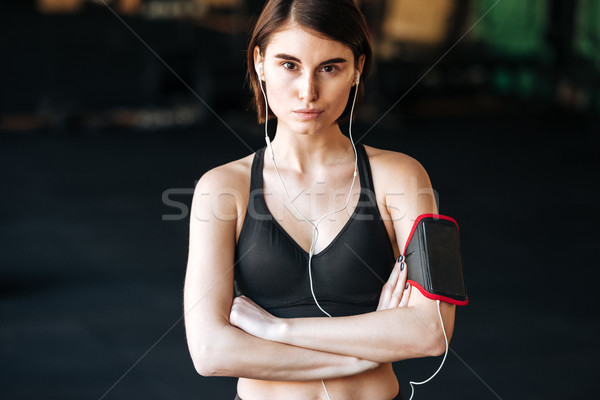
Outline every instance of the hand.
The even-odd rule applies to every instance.
[[[411,286],[406,283],[407,273],[406,265],[404,261],[404,257],[400,256],[396,263],[392,272],[388,280],[383,286],[378,305],[377,311],[399,307],[406,307],[410,296]]]
[[[359,370],[358,373],[360,373],[372,370],[380,366],[382,364],[381,363],[373,361],[361,359],[358,359],[359,366]]]
[[[234,298],[229,317],[230,324],[237,327],[254,336],[269,340],[274,340],[275,335],[281,325],[281,319],[274,316],[262,308],[246,296],[242,295]]]

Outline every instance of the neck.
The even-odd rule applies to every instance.
[[[301,133],[293,132],[278,125],[275,138],[271,142],[277,165],[294,170],[302,174],[306,173],[310,174],[319,172],[333,165],[339,164],[354,160],[354,154],[351,142],[347,137],[343,135],[338,125],[334,124],[328,129],[317,134]]]

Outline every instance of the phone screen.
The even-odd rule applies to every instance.
[[[451,221],[439,219],[441,220],[423,220],[423,236],[426,247],[427,258],[429,262],[430,276],[433,293],[459,299],[466,296],[466,291],[464,283],[460,250],[460,244],[457,226]]]

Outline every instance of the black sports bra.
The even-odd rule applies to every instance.
[[[392,245],[376,204],[369,160],[362,144],[356,144],[361,191],[360,199],[351,217],[332,242],[312,257],[311,266],[314,292],[322,308],[333,316],[347,316],[375,311],[383,284],[387,281],[395,262]],[[248,208],[235,251],[235,261],[234,270],[236,295],[245,295],[275,316],[287,318],[298,317],[317,317],[326,316],[316,305],[311,293],[308,269],[308,254],[281,226],[268,210],[264,197],[263,178],[263,167],[265,146],[255,153],[251,171],[251,181]]]

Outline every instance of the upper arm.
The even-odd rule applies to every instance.
[[[420,214],[434,214],[438,213],[434,192],[428,175],[424,167],[416,159],[400,153],[390,152],[386,157],[386,165],[385,172],[387,176],[387,184],[385,202],[392,221],[400,252],[403,253],[405,244],[414,222]]]
[[[406,242],[417,217],[422,214],[438,214],[435,193],[428,175],[425,169],[417,160],[403,154],[393,153],[389,158],[387,171],[390,175],[388,181],[390,186],[386,191],[386,205],[390,214],[399,249],[402,255],[404,253]],[[439,317],[437,313],[437,302],[426,297],[418,290],[412,290],[409,298],[408,307],[419,311],[423,318],[423,321],[427,320],[434,326],[439,326]],[[453,334],[455,306],[448,303],[441,303],[441,309],[448,338]]]
[[[205,173],[197,183],[194,193],[190,215],[189,250],[184,293],[184,310],[186,329],[189,344],[192,349],[196,343],[204,343],[225,324],[229,324],[229,314],[233,297],[233,272],[236,224],[238,216],[235,192],[235,181],[230,171],[224,167],[219,167]]]

